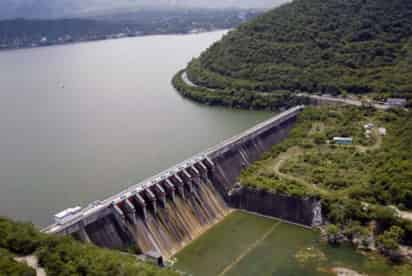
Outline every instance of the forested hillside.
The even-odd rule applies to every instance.
[[[217,98],[222,90],[268,92],[272,93],[299,92],[338,94],[371,94],[377,98],[392,96],[412,98],[412,0],[296,0],[290,4],[286,4],[267,13],[243,25],[230,33],[189,64],[188,73],[189,79],[198,85],[215,89],[214,93]]]
[[[14,259],[15,256],[37,255],[40,266],[44,268],[49,276],[74,275],[105,275],[110,276],[114,275],[133,276],[137,275],[142,276],[176,276],[180,274],[167,269],[162,269],[156,266],[136,260],[136,257],[119,252],[100,248],[93,245],[80,243],[69,237],[64,237],[48,235],[39,232],[31,224],[19,223],[0,217],[0,275],[20,275],[30,276],[35,275],[33,270],[22,264],[17,263]]]

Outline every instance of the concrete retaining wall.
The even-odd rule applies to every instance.
[[[314,215],[314,209],[318,203],[317,199],[309,198],[298,198],[276,194],[267,191],[249,188],[241,188],[232,193],[228,200],[233,208],[241,209],[260,214],[277,218],[297,224],[303,225],[309,227],[313,225]]]

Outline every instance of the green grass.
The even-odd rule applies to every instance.
[[[333,275],[330,270],[334,267],[344,267],[373,276],[384,276],[407,275],[412,272],[411,267],[407,266],[394,267],[386,263],[382,257],[376,256],[368,257],[357,253],[349,247],[333,248],[319,242],[319,236],[317,231],[308,230],[297,226],[281,223],[275,220],[236,211],[176,255],[177,261],[175,267],[180,270],[185,271],[195,276],[244,276],[279,275],[283,276],[294,275],[322,276]],[[261,240],[263,235],[270,233],[265,239]]]

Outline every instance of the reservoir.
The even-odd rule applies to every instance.
[[[52,47],[0,52],[0,127],[1,131],[0,150],[0,215],[20,220],[31,221],[40,226],[50,223],[52,215],[63,209],[77,205],[83,206],[92,201],[105,198],[184,159],[242,131],[271,116],[269,112],[244,111],[204,106],[183,99],[173,88],[170,83],[172,76],[188,62],[224,35],[225,30],[203,34],[152,36],[85,43]]]

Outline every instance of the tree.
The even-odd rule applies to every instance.
[[[339,227],[334,224],[331,224],[327,226],[326,231],[328,239],[328,242],[335,245],[339,243],[339,236],[340,234]]]
[[[377,242],[379,247],[383,254],[387,255],[388,256],[394,261],[400,261],[402,257],[399,251],[400,247],[400,243],[405,233],[403,229],[397,226],[392,226],[391,228],[378,237]]]

